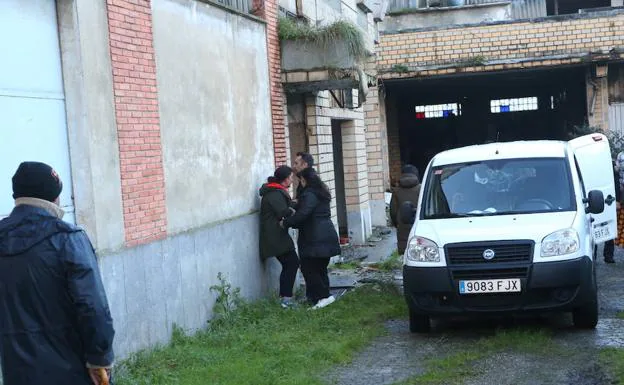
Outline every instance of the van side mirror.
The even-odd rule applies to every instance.
[[[605,203],[603,192],[599,190],[591,190],[583,201],[585,203],[588,205],[585,210],[586,213],[596,214],[600,214],[604,211]]]
[[[414,204],[410,201],[406,201],[401,205],[399,214],[402,222],[405,224],[413,224],[415,220],[416,208]]]

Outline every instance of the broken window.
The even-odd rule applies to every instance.
[[[457,103],[446,103],[448,104],[426,105],[416,106],[415,109],[417,119],[440,118],[445,118],[453,116],[457,116],[461,115],[461,105]]]
[[[538,110],[538,97],[525,97],[523,98],[499,99],[490,101],[491,107],[491,113],[501,113],[510,112],[527,111]]]

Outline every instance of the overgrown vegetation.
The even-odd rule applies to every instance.
[[[401,317],[406,314],[405,302],[393,285],[366,285],[349,292],[329,307],[316,311],[308,311],[304,308],[284,310],[280,308],[276,298],[250,303],[242,301],[228,283],[221,277],[221,283],[214,288],[223,298],[219,304],[223,312],[219,322],[211,322],[210,327],[192,336],[185,336],[178,328],[174,333],[172,341],[169,345],[149,352],[140,353],[121,365],[117,371],[118,385],[177,385],[206,385],[250,384],[259,385],[321,385],[323,372],[334,365],[350,361],[353,354],[377,336],[385,333],[384,320]]]
[[[615,158],[618,153],[624,150],[624,136],[617,132],[610,130],[603,131],[600,127],[592,126],[588,124],[584,124],[582,125],[578,125],[573,127],[569,134],[569,139],[572,139],[581,136],[594,133],[601,133],[605,135],[608,139],[611,147],[612,157]]]
[[[620,319],[624,319],[624,311],[620,311],[616,313],[616,318]]]
[[[478,361],[494,354],[509,351],[545,356],[556,353],[559,349],[551,339],[551,335],[543,330],[519,329],[498,331],[494,336],[482,338],[471,346],[470,350],[462,351],[440,358],[433,358],[425,363],[426,372],[395,385],[448,384],[461,383],[461,381],[479,374],[474,364]]]
[[[392,72],[401,73],[405,73],[409,72],[409,68],[405,65],[401,64],[396,64],[392,66]]]
[[[616,384],[624,384],[624,349],[618,348],[613,348],[605,348],[601,350],[599,358],[602,365],[614,378],[617,381]]]
[[[326,48],[338,40],[346,42],[347,48],[347,53],[358,61],[364,60],[368,54],[366,47],[364,36],[356,26],[347,21],[339,20],[327,25],[317,27],[285,17],[280,17],[278,27],[278,33],[280,40],[299,40],[320,46]]]
[[[395,250],[389,257],[379,263],[378,267],[380,270],[387,271],[393,271],[401,268],[402,266],[402,256]]]

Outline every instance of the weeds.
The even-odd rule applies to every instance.
[[[385,333],[384,320],[401,317],[407,312],[403,298],[396,291],[382,285],[365,285],[345,294],[339,301],[322,310],[311,312],[303,308],[284,310],[279,307],[274,299],[252,303],[242,302],[227,311],[227,323],[200,332],[193,336],[187,336],[176,330],[171,344],[153,351],[141,353],[122,365],[123,370],[119,372],[117,384],[122,385],[174,385],[178,384],[191,385],[209,384],[220,385],[240,384],[269,385],[320,385],[324,383],[320,377],[326,369],[338,364],[349,362],[354,354],[377,336]],[[233,292],[230,286],[221,281],[222,293]],[[222,304],[233,302],[223,300]]]
[[[233,316],[235,310],[244,303],[240,295],[240,288],[232,288],[231,284],[223,278],[223,274],[219,272],[217,277],[220,283],[210,287],[210,291],[216,293],[217,295],[213,309],[213,318],[210,322],[211,328],[217,328],[228,324]]]
[[[610,348],[605,348],[600,351],[599,359],[602,366],[606,368],[606,371],[614,376],[618,384],[624,384],[624,349],[618,348],[608,347]]]
[[[364,60],[368,55],[368,53],[363,35],[358,28],[348,21],[340,20],[324,26],[318,27],[311,26],[305,23],[298,22],[290,18],[283,17],[279,19],[278,29],[278,33],[280,40],[299,40],[315,44],[321,47],[326,48],[332,44],[337,40],[343,40],[347,45],[347,49],[348,53],[357,60]]]

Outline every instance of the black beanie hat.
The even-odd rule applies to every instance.
[[[62,182],[54,169],[50,166],[44,163],[38,162],[22,162],[19,166],[15,174],[12,179],[13,193],[13,198],[28,197],[41,199],[53,202],[58,198],[62,190]]]

